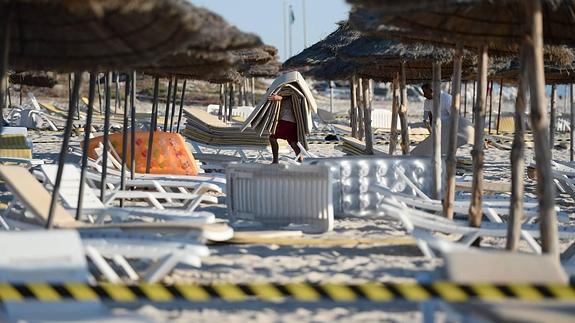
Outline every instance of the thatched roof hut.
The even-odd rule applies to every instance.
[[[13,0],[0,2],[0,11],[8,26],[10,35],[9,48],[9,67],[18,70],[54,70],[67,72],[80,70],[115,69],[126,69],[154,61],[187,45],[192,39],[190,34],[199,30],[203,20],[197,8],[192,5],[179,0],[96,0],[74,1]]]

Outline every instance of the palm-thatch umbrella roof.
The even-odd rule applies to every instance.
[[[322,64],[333,58],[337,54],[338,49],[346,46],[362,36],[360,32],[352,28],[348,22],[341,22],[338,29],[319,42],[305,49],[300,53],[292,57],[283,63],[283,69],[292,68],[296,68],[315,65]]]
[[[469,44],[487,45],[491,49],[517,51],[522,35],[522,28],[517,28],[523,24],[522,0],[503,0],[499,1],[485,0],[431,0],[427,1],[415,0],[400,1],[390,0],[347,0],[358,9],[366,9],[376,17],[375,22],[418,31],[414,36],[422,39],[454,45],[458,42]],[[544,25],[543,36],[547,44],[562,44],[575,45],[575,33],[566,32],[566,27],[572,26],[575,21],[575,2],[571,0],[542,0]]]
[[[575,82],[575,60],[571,65],[565,66],[561,66],[549,64],[545,64],[544,68],[545,72],[545,84],[571,84]],[[497,81],[501,80],[506,83],[516,83],[520,76],[520,65],[518,59],[513,59],[499,69],[492,75],[492,79]]]
[[[95,0],[75,1],[57,0],[53,1],[37,0],[12,0],[0,2],[0,10],[8,23],[9,37],[9,67],[19,70],[52,70],[65,71],[109,69],[124,69],[151,62],[186,45],[193,39],[189,34],[199,30],[203,19],[196,7],[181,0]]]
[[[53,74],[49,72],[21,72],[17,73],[14,73],[9,76],[9,80],[11,84],[17,84],[26,86],[39,87],[50,88],[54,87],[57,83],[57,81]]]
[[[266,45],[263,45],[252,48],[244,49],[233,51],[233,54],[239,57],[242,63],[251,64],[262,64],[277,59],[278,50],[274,46]]]
[[[277,77],[280,71],[281,67],[281,63],[277,60],[273,60],[264,64],[255,64],[247,66],[242,72],[243,75],[247,77],[254,77],[273,78]]]

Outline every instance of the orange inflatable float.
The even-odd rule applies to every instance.
[[[153,146],[151,162],[150,173],[155,174],[184,175],[197,175],[199,170],[195,160],[192,154],[187,147],[182,136],[177,133],[155,132],[153,138]],[[146,173],[146,167],[148,150],[149,132],[138,131],[136,134],[135,152],[136,173]],[[123,133],[109,134],[109,141],[119,156],[121,156],[123,151]],[[91,138],[88,144],[88,153],[91,158],[97,158],[95,150],[102,141],[104,136]],[[131,134],[127,133],[128,141],[127,160],[130,160],[131,156],[130,146]],[[128,168],[131,166],[127,163]]]

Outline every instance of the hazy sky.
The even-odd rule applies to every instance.
[[[299,53],[304,47],[303,24],[303,0],[190,0],[193,4],[207,8],[221,15],[229,22],[244,31],[253,32],[259,35],[265,43],[278,47],[281,59],[285,59],[285,54],[289,47],[284,46],[284,22],[283,18],[284,2],[287,6],[292,5],[295,21],[292,27],[292,55]],[[347,19],[349,7],[344,0],[305,0],[307,12],[307,42],[308,46],[322,39],[337,28],[336,22]]]

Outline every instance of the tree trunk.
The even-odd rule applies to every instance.
[[[401,147],[403,155],[409,155],[410,149],[409,130],[408,126],[407,113],[407,104],[408,106],[407,97],[406,81],[405,68],[405,62],[401,62],[400,69],[400,82],[401,102],[399,112],[399,116],[401,124]]]
[[[363,93],[363,82],[362,78],[358,78],[357,87],[357,98],[358,126],[358,135],[359,139],[363,141],[365,133],[364,128],[364,101],[362,97]]]
[[[537,0],[524,1],[526,8],[526,21],[525,25],[528,31],[524,41],[528,43],[528,54],[526,58],[526,65],[529,69],[530,81],[531,113],[531,124],[533,132],[535,156],[537,171],[537,190],[539,197],[540,227],[541,233],[542,251],[558,257],[559,253],[557,226],[555,207],[555,188],[553,180],[551,165],[551,148],[549,144],[549,126],[547,118],[545,99],[545,85],[543,61],[543,41],[542,32],[543,28],[541,2]]]
[[[353,138],[358,138],[357,123],[357,94],[356,90],[357,84],[357,79],[354,75],[350,81],[350,118],[351,134]]]
[[[480,227],[482,218],[483,175],[484,159],[484,151],[483,153],[484,139],[485,113],[486,107],[487,81],[488,60],[487,47],[483,45],[478,52],[479,58],[478,71],[477,100],[473,110],[475,130],[474,141],[474,147],[472,151],[474,173],[472,183],[472,198],[469,210],[469,216],[470,226],[475,227]]]
[[[511,152],[511,200],[507,234],[506,250],[516,251],[519,243],[523,211],[524,181],[524,154],[525,146],[524,141],[526,101],[525,100],[526,88],[528,80],[527,70],[525,64],[525,46],[523,46],[520,57],[520,65],[519,70],[521,71],[518,82],[518,87],[515,110],[515,128],[514,139]]]
[[[450,116],[449,135],[446,163],[446,190],[444,200],[443,211],[445,218],[453,219],[453,214],[455,191],[456,160],[459,123],[460,114],[459,116],[461,97],[461,76],[463,48],[460,44],[458,46],[453,59],[453,68],[452,89],[455,89],[452,93],[452,100]]]
[[[549,131],[550,135],[550,147],[552,150],[554,146],[556,117],[556,98],[557,94],[556,93],[557,91],[555,83],[551,87],[551,92],[550,113]]]
[[[399,86],[399,77],[396,75],[393,80],[392,85],[392,96],[393,94],[392,103],[392,118],[391,133],[389,151],[389,155],[393,155],[396,149],[398,131],[397,131],[399,104],[398,90]]]
[[[432,120],[432,129],[431,133],[433,146],[431,162],[432,168],[432,195],[434,199],[439,199],[441,190],[441,176],[442,165],[441,156],[442,158],[441,136],[441,62],[435,61],[432,65],[432,79],[433,97]]]
[[[371,106],[372,102],[371,97],[371,79],[362,79],[363,86],[362,84],[363,94],[364,119],[365,135],[365,145],[366,147],[365,154],[370,155],[374,155],[373,146],[373,139],[371,123]]]
[[[502,104],[502,98],[504,81],[503,78],[500,81],[500,87],[499,98],[498,109],[496,130],[496,134],[499,134],[500,124],[500,120]]]

